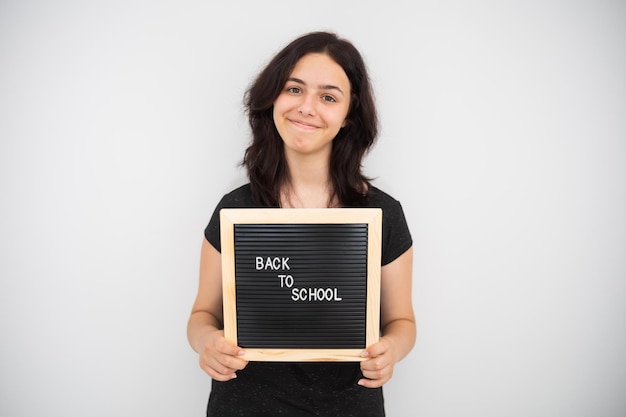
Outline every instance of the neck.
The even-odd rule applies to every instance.
[[[288,159],[289,173],[290,177],[289,182],[283,189],[281,200],[282,207],[307,208],[325,208],[333,205],[330,201],[332,186],[329,175],[328,160],[317,160],[310,158],[300,158],[296,161]]]

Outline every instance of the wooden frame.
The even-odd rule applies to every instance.
[[[295,225],[340,224],[344,225],[357,223],[367,225],[367,258],[366,263],[367,279],[365,344],[356,348],[266,348],[262,347],[248,348],[242,346],[245,351],[244,359],[255,361],[360,361],[365,359],[360,356],[362,351],[379,340],[380,332],[380,283],[381,261],[382,210],[378,208],[344,208],[312,209],[241,208],[237,209],[222,209],[220,213],[221,231],[224,330],[226,339],[233,344],[238,344],[236,275],[235,270],[235,224],[264,225],[286,224]]]

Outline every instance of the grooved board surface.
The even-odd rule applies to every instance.
[[[353,223],[349,224],[234,224],[234,240],[238,344],[245,348],[361,348],[365,345],[366,333],[367,287],[368,224]]]

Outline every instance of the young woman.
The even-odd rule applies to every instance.
[[[246,106],[253,137],[241,163],[247,168],[249,183],[225,195],[216,208],[205,232],[201,255],[199,289],[188,324],[188,339],[194,350],[199,353],[200,367],[213,379],[207,412],[207,416],[385,416],[382,387],[391,377],[394,365],[409,353],[414,344],[416,331],[411,295],[412,267],[412,240],[400,203],[373,185],[362,173],[362,158],[375,142],[378,130],[378,120],[369,78],[362,57],[351,43],[331,33],[313,32],[296,39],[279,52],[258,76],[246,94]],[[339,207],[380,207],[383,211],[382,265],[381,278],[381,339],[361,353],[365,360],[358,362],[336,363],[248,362],[241,357],[245,349],[226,342],[223,333],[219,209],[239,207],[314,208]]]

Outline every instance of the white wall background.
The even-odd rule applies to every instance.
[[[401,199],[414,235],[416,251],[414,297],[420,335],[413,353],[398,365],[394,379],[385,387],[389,416],[457,417],[575,416],[614,417],[626,415],[626,24],[626,3],[619,1],[342,1],[292,2],[160,0],[68,1],[5,0],[0,3],[0,362],[0,416],[202,416],[210,386],[185,338],[185,325],[195,292],[202,231],[220,195],[246,180],[237,165],[249,137],[241,105],[244,88],[271,55],[296,36],[310,30],[331,29],[352,40],[363,52],[375,83],[383,127],[380,142],[366,162],[367,174],[378,177],[376,184]]]

